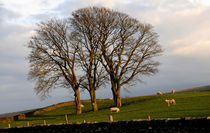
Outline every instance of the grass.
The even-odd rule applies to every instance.
[[[94,121],[101,122],[108,121],[110,115],[113,115],[114,121],[129,120],[146,119],[149,115],[152,119],[157,118],[172,118],[195,117],[205,117],[210,116],[210,91],[202,91],[200,92],[190,92],[170,94],[161,95],[145,96],[127,98],[123,98],[122,101],[123,105],[120,109],[120,113],[110,113],[109,107],[114,106],[113,101],[109,100],[103,101],[98,101],[99,111],[95,112],[91,112],[91,106],[89,102],[83,102],[84,106],[83,114],[79,115],[75,115],[75,109],[74,105],[64,107],[48,112],[43,113],[35,116],[29,117],[23,120],[13,121],[15,122],[10,123],[12,127],[25,126],[27,125],[27,122],[30,122],[30,125],[42,125],[44,120],[46,120],[47,124],[58,124],[65,123],[65,114],[68,114],[68,119],[70,123],[83,122],[84,119],[87,122],[96,122]],[[164,101],[166,99],[172,99],[173,97],[176,101],[177,105],[171,105],[169,108]],[[0,128],[8,127],[8,123],[6,124],[0,124]]]

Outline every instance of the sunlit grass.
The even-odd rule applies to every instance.
[[[43,125],[45,119],[48,124],[60,124],[65,123],[65,115],[68,114],[68,120],[70,123],[74,123],[78,122],[81,123],[85,120],[87,122],[101,122],[108,121],[111,114],[115,121],[129,120],[146,119],[149,115],[152,119],[157,118],[172,118],[195,117],[205,117],[210,116],[210,91],[203,91],[201,92],[196,92],[180,93],[160,95],[148,96],[135,97],[122,99],[123,106],[120,109],[120,113],[111,113],[109,109],[110,107],[114,106],[113,101],[109,100],[102,101],[98,101],[99,111],[95,112],[91,112],[91,106],[89,102],[83,102],[85,107],[83,110],[83,114],[79,115],[75,115],[75,109],[74,105],[64,107],[48,112],[42,113],[42,114],[26,118],[27,119],[17,121],[10,123],[12,127],[23,126],[27,126],[27,121],[32,125]],[[172,99],[173,97],[176,101],[176,105],[167,106],[167,103],[165,103],[165,99]],[[8,123],[6,124],[0,124],[0,128],[8,127]]]

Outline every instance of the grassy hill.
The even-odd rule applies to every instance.
[[[185,89],[177,90],[175,91],[178,92],[193,92],[206,91],[210,91],[210,85],[208,86],[203,86],[192,88]]]
[[[34,116],[26,118],[25,120],[21,120],[10,123],[12,127],[21,126],[26,126],[28,121],[32,125],[39,125],[43,124],[43,121],[46,120],[47,124],[58,124],[65,123],[65,114],[68,114],[68,118],[70,123],[83,122],[84,119],[87,122],[95,122],[95,121],[99,122],[108,121],[110,115],[112,115],[115,121],[128,120],[147,119],[148,115],[153,119],[158,118],[172,118],[195,117],[205,117],[210,116],[210,91],[201,91],[199,92],[189,92],[170,94],[158,95],[144,96],[127,98],[123,98],[122,101],[123,105],[120,109],[120,113],[110,113],[109,108],[113,106],[113,101],[111,100],[98,101],[99,111],[95,112],[91,112],[91,106],[89,102],[83,102],[84,106],[83,114],[79,115],[75,115],[75,109],[74,105],[67,106],[56,109],[52,111],[46,112],[39,115]],[[167,103],[165,103],[165,99],[172,99],[173,97],[176,101],[176,105],[167,106]],[[8,123],[4,124],[0,124],[0,128],[8,127]]]

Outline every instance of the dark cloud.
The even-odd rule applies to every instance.
[[[28,31],[29,30],[25,26],[12,23],[10,21],[14,21],[20,17],[20,15],[9,10],[4,8],[1,4],[0,6],[0,102],[1,100],[0,105],[2,107],[0,113],[7,112],[9,111],[9,108],[11,108],[16,109],[14,108],[16,107],[11,105],[15,105],[15,101],[17,102],[19,98],[23,97],[24,96],[24,92],[28,92],[23,89],[27,89],[26,74],[27,66],[25,61],[25,57],[24,46],[25,40],[27,40],[25,35]],[[22,93],[23,95],[19,95],[17,98],[17,93]],[[15,106],[22,104],[20,103]],[[6,102],[9,101],[11,102]]]
[[[14,20],[14,19],[19,17],[19,15],[15,13],[4,8],[3,9],[3,5],[0,5],[0,30],[1,28],[0,33],[0,40],[9,34],[10,34],[10,30],[11,29],[15,28],[13,27],[9,24],[7,22],[10,20]],[[9,29],[7,28],[11,28]]]

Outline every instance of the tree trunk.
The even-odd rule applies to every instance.
[[[94,111],[98,111],[98,106],[97,105],[96,98],[95,89],[91,89],[90,91],[91,103],[93,112]]]
[[[76,110],[76,114],[81,114],[82,113],[81,104],[80,98],[79,89],[76,89],[75,92],[75,100]]]
[[[120,91],[118,91],[115,93],[114,100],[116,107],[121,107],[122,105],[121,100]]]
[[[112,91],[113,95],[114,103],[116,107],[121,107],[122,106],[120,92],[120,88],[118,88],[117,90],[115,86],[112,86]]]

